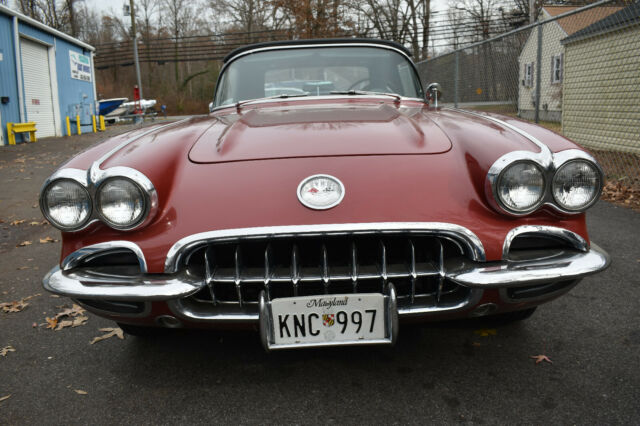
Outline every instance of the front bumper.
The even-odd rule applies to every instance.
[[[516,287],[523,287],[554,282],[578,280],[586,276],[605,270],[610,265],[610,259],[607,253],[593,243],[588,251],[570,250],[561,250],[547,257],[525,260],[505,260],[493,262],[483,262],[473,261],[462,257],[448,260],[443,272],[444,276],[462,286],[478,289],[504,289]],[[207,285],[205,281],[188,273],[119,275],[105,273],[103,268],[78,267],[65,271],[56,266],[44,277],[43,284],[45,289],[53,293],[77,299],[119,300],[134,301],[166,301],[184,298],[194,294]]]

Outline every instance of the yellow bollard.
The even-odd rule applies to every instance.
[[[104,131],[106,130],[105,126],[105,122],[104,117],[105,116],[101,115],[99,117],[99,129],[100,131]]]
[[[92,124],[93,132],[95,133],[97,132],[96,119],[95,115],[92,115]]]
[[[81,128],[80,119],[79,115],[76,116],[77,134],[80,135],[82,134]]]
[[[70,120],[69,116],[66,116],[66,124],[67,136],[71,136],[71,131]]]

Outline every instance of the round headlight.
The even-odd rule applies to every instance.
[[[74,180],[68,179],[60,179],[54,181],[47,186],[44,191],[41,199],[43,212],[46,218],[56,227],[62,230],[72,230],[83,226],[90,217],[92,208],[90,195],[84,186]]]
[[[557,170],[554,177],[552,188],[553,196],[557,204],[563,209],[571,211],[577,211],[585,209],[595,202],[599,194],[601,187],[601,183],[600,172],[594,164],[585,160],[574,160],[566,163]]]
[[[98,190],[96,196],[96,202],[98,211],[106,223],[110,226],[117,229],[128,229],[134,227],[140,223],[144,217],[146,212],[146,205],[145,196],[142,190],[139,186],[128,179],[124,178],[111,178],[102,184]]]
[[[543,174],[541,170],[534,162],[517,162],[507,167],[500,175],[497,182],[496,191],[502,205],[508,210],[515,213],[527,213],[537,208],[544,198],[545,188],[545,182]]]

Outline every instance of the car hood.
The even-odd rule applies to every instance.
[[[397,106],[393,104],[376,102],[361,103],[340,103],[287,106],[283,105],[268,107],[235,110],[231,113],[216,116],[215,122],[201,135],[189,154],[189,160],[198,163],[213,163],[270,159],[313,157],[369,155],[436,154],[451,150],[451,142],[445,133],[418,107]]]

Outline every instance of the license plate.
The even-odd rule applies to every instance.
[[[261,299],[260,319],[263,342],[268,349],[290,348],[304,346],[324,346],[373,343],[388,344],[392,343],[392,327],[397,327],[397,313],[394,293],[392,303],[390,297],[377,293],[349,294],[295,297],[274,299],[270,302]]]

